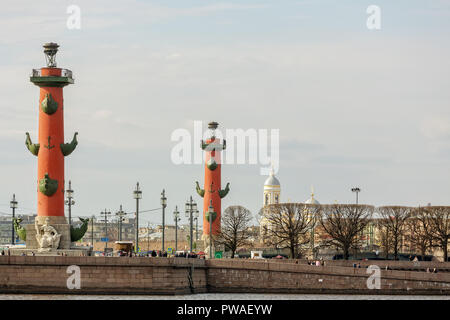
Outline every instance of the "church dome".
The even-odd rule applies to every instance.
[[[271,173],[271,174],[266,180],[264,184],[266,186],[280,186],[280,183],[278,179]]]
[[[311,194],[310,198],[305,201],[304,203],[307,204],[315,204],[319,205],[321,203],[315,199],[314,196],[314,189],[315,188],[311,187]]]
[[[308,204],[320,204],[320,202],[319,202],[315,199],[312,197],[308,199],[303,203]]]

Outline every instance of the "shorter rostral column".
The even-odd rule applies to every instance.
[[[226,141],[220,142],[220,139],[216,138],[215,130],[219,127],[217,122],[209,122],[208,126],[210,136],[205,142],[201,139],[201,147],[205,152],[205,176],[204,189],[201,189],[198,182],[196,182],[196,189],[198,194],[204,199],[203,208],[203,234],[202,239],[204,240],[205,250],[208,251],[211,239],[210,230],[211,230],[213,242],[214,242],[214,236],[220,233],[221,227],[221,199],[227,195],[230,189],[230,185],[228,182],[225,189],[221,189],[221,152],[226,149]],[[212,204],[213,212],[208,209]],[[210,225],[210,221],[212,221],[211,227]]]
[[[29,232],[33,233],[41,225],[48,224],[53,226],[61,236],[58,249],[69,249],[71,240],[70,235],[70,227],[65,217],[64,210],[64,194],[65,190],[64,169],[64,157],[69,155],[77,145],[76,132],[71,143],[64,143],[64,110],[63,87],[74,83],[71,70],[57,68],[55,58],[59,46],[55,43],[47,43],[43,45],[46,58],[47,66],[39,69],[33,69],[30,81],[40,87],[39,108],[39,127],[38,144],[33,144],[27,132],[26,146],[32,154],[38,157],[37,196],[37,207],[36,228],[27,231],[27,246],[32,248],[38,245],[34,235],[28,236]]]

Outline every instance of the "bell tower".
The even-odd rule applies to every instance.
[[[275,177],[273,167],[272,168],[269,176],[266,180],[264,184],[263,201],[263,207],[267,205],[280,203],[280,195],[281,189],[279,180]]]

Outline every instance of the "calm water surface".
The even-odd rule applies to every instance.
[[[169,296],[163,295],[76,295],[20,294],[0,294],[0,300],[190,300],[194,299],[199,300],[450,300],[450,296],[419,296],[385,295],[332,295],[310,294],[221,294],[206,294],[184,295]]]

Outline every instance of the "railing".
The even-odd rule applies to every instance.
[[[72,71],[67,69],[62,69],[61,73],[61,77],[66,77],[72,79],[73,77]],[[32,69],[31,77],[40,77],[42,76],[41,69]]]
[[[61,76],[64,77],[72,78],[72,71],[67,69],[62,69]]]

